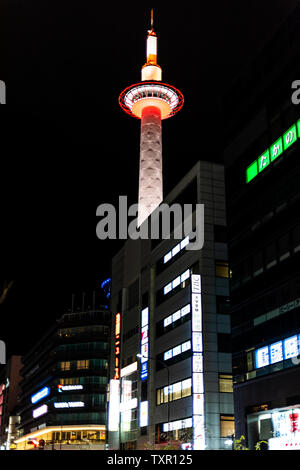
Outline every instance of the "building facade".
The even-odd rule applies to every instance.
[[[21,356],[14,355],[9,359],[7,363],[3,368],[0,374],[0,450],[9,450],[12,443],[16,435],[16,428],[15,426],[18,421],[18,417],[15,415],[15,411],[18,404],[18,398],[20,391],[19,384],[21,380],[20,370],[22,365]]]
[[[170,206],[177,203],[183,208],[183,204],[204,204],[204,247],[196,250],[190,249],[193,237],[191,232],[183,234],[181,238],[128,240],[112,261],[112,288],[111,307],[113,319],[109,392],[108,431],[109,449],[134,449],[163,448],[168,443],[177,448],[196,449],[228,449],[227,441],[234,431],[231,354],[230,345],[230,318],[228,314],[229,276],[225,238],[226,220],[225,208],[224,171],[223,166],[207,162],[199,162],[181,181],[163,201]],[[193,212],[193,231],[201,225]],[[159,212],[159,208],[151,215],[155,217]]]
[[[267,441],[270,449],[298,448],[300,444],[298,418],[300,409],[299,376],[300,288],[300,272],[299,267],[300,245],[299,185],[300,171],[299,157],[300,147],[300,108],[292,98],[293,90],[292,85],[300,74],[299,6],[281,26],[277,33],[234,83],[225,101],[225,111],[227,119],[225,158],[229,261],[231,272],[231,306],[236,437],[246,436],[248,444],[252,449],[259,440]]]
[[[23,360],[20,403],[18,410],[20,421],[18,428],[19,435],[15,442],[17,450],[25,450],[42,447],[48,450],[105,450],[106,442],[106,394],[108,375],[109,340],[110,332],[110,313],[105,307],[95,310],[64,314],[31,351],[24,356]]]

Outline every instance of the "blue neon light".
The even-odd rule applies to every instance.
[[[38,402],[44,398],[50,395],[50,389],[47,387],[46,387],[42,389],[41,390],[31,397],[31,401],[33,405],[34,404]]]

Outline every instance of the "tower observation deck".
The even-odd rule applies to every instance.
[[[141,75],[141,82],[135,84],[128,87],[120,94],[119,103],[122,109],[129,115],[141,120],[140,156],[139,179],[138,210],[138,227],[145,221],[163,200],[162,159],[162,133],[161,124],[162,120],[166,119],[176,114],[181,108],[184,102],[184,98],[181,92],[174,87],[162,82],[162,69],[157,63],[157,37],[153,27],[153,9],[151,12],[151,28],[148,32],[147,40],[146,61],[142,68]]]

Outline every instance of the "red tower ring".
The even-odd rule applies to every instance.
[[[142,109],[149,106],[157,106],[161,111],[161,118],[166,119],[176,114],[182,107],[184,103],[184,98],[181,92],[173,86],[157,81],[143,81],[128,87],[119,95],[119,103],[122,109],[128,114],[139,119],[141,118]]]

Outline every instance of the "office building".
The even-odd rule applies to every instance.
[[[15,442],[17,450],[30,450],[41,446],[47,450],[105,450],[106,442],[106,393],[107,387],[110,326],[110,313],[105,307],[97,309],[68,313],[62,316],[56,323],[23,358],[23,366],[21,372],[23,378],[20,384],[21,392],[18,413],[20,420],[18,427],[18,436]]]
[[[108,421],[109,439],[109,449],[133,449],[164,448],[168,442],[173,448],[196,449],[231,449],[230,441],[234,430],[231,353],[230,345],[229,288],[229,273],[227,260],[224,170],[222,165],[202,161],[197,163],[163,201],[171,208],[173,204],[192,204],[195,211],[196,204],[204,204],[204,247],[196,250],[191,249],[193,233],[185,233],[182,238],[158,239],[148,239],[128,240],[112,261],[112,281],[111,308],[113,320],[112,333]],[[153,217],[160,214],[161,206],[152,213]],[[194,211],[193,224],[194,231],[197,224]]]
[[[236,437],[245,436],[249,447],[253,449],[258,441],[267,441],[269,449],[297,449],[300,445],[300,437],[298,420],[300,409],[299,376],[300,293],[300,218],[299,211],[300,191],[299,187],[300,173],[299,155],[300,149],[300,107],[292,99],[293,90],[292,85],[300,74],[300,51],[299,18],[300,10],[298,6],[281,26],[276,34],[262,49],[259,55],[243,70],[233,84],[224,104],[225,122],[225,165],[229,260],[231,272],[231,309],[233,352],[234,395],[236,426]]]

